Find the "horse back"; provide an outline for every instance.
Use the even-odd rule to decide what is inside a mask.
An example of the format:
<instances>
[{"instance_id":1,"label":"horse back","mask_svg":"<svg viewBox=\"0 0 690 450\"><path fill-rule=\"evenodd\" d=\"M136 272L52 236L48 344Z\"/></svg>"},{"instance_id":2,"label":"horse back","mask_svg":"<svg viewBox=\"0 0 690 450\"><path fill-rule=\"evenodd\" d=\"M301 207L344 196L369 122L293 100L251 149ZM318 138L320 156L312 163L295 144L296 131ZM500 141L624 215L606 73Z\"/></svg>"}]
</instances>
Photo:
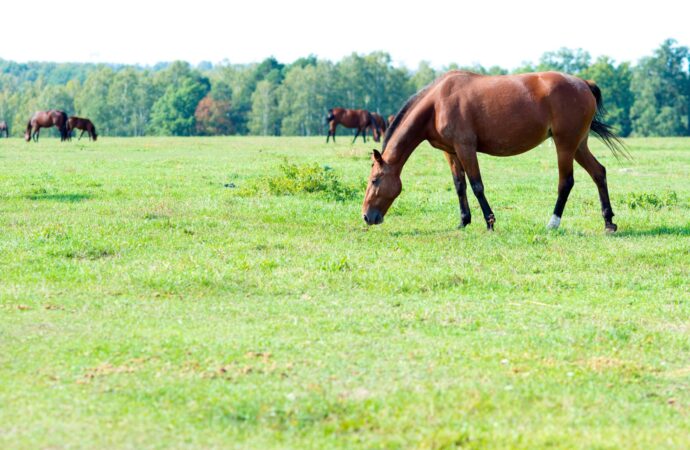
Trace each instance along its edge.
<instances>
[{"instance_id":1,"label":"horse back","mask_svg":"<svg viewBox=\"0 0 690 450\"><path fill-rule=\"evenodd\" d=\"M585 81L568 75L552 72L497 76L487 76L464 72L451 72L428 92L434 111L434 124L432 133L442 140L475 146L479 151L500 156L514 155L531 149L546 139L550 134L565 133L579 136L587 132L596 107L591 91Z\"/></svg>"}]
</instances>

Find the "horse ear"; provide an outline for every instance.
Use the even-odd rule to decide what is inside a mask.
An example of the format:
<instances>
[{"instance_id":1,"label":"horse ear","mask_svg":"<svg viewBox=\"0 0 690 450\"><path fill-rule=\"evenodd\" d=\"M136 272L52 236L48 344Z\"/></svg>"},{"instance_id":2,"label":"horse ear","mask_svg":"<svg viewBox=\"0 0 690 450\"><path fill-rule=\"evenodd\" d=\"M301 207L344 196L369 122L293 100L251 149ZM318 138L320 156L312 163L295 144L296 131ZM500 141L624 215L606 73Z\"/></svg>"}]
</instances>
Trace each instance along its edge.
<instances>
[{"instance_id":1,"label":"horse ear","mask_svg":"<svg viewBox=\"0 0 690 450\"><path fill-rule=\"evenodd\" d=\"M383 164L383 161L381 153L378 150L374 149L373 150L373 156L374 160L380 164Z\"/></svg>"}]
</instances>

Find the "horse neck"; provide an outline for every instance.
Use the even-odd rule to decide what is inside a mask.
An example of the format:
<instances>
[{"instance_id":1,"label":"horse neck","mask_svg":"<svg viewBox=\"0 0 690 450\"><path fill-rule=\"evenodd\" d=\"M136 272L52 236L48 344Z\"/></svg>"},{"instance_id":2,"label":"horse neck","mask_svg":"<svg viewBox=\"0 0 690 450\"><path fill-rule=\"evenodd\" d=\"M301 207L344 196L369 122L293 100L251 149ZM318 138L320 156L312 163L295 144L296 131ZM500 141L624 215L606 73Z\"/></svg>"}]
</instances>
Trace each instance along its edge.
<instances>
[{"instance_id":1,"label":"horse neck","mask_svg":"<svg viewBox=\"0 0 690 450\"><path fill-rule=\"evenodd\" d=\"M427 109L421 106L416 106L406 113L402 118L396 129L388 137L383 154L384 161L388 164L395 167L399 173L412 153L423 141L427 139L426 130L428 118Z\"/></svg>"}]
</instances>

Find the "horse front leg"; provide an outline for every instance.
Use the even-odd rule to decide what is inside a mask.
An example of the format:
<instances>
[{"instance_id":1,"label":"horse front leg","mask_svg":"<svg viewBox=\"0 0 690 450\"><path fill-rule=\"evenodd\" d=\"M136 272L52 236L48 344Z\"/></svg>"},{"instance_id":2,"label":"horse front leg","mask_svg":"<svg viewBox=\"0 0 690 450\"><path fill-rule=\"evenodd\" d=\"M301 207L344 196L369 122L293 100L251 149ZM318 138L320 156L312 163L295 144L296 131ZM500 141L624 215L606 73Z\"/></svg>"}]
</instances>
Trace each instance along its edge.
<instances>
[{"instance_id":1,"label":"horse front leg","mask_svg":"<svg viewBox=\"0 0 690 450\"><path fill-rule=\"evenodd\" d=\"M467 187L465 172L456 154L444 152L444 154L449 164L451 171L456 192L458 196L460 212L460 224L458 228L463 228L471 223L471 214L466 193Z\"/></svg>"},{"instance_id":2,"label":"horse front leg","mask_svg":"<svg viewBox=\"0 0 690 450\"><path fill-rule=\"evenodd\" d=\"M356 140L356 139L359 135L360 134L360 130L361 129L357 128L357 131L354 138L352 142L354 144Z\"/></svg>"},{"instance_id":3,"label":"horse front leg","mask_svg":"<svg viewBox=\"0 0 690 450\"><path fill-rule=\"evenodd\" d=\"M82 130L82 131L78 139L78 141L81 139L86 130Z\"/></svg>"},{"instance_id":4,"label":"horse front leg","mask_svg":"<svg viewBox=\"0 0 690 450\"><path fill-rule=\"evenodd\" d=\"M480 205L487 225L487 230L494 230L495 217L484 193L484 188L478 163L475 147L463 146L456 149L456 154L469 180L472 189Z\"/></svg>"}]
</instances>

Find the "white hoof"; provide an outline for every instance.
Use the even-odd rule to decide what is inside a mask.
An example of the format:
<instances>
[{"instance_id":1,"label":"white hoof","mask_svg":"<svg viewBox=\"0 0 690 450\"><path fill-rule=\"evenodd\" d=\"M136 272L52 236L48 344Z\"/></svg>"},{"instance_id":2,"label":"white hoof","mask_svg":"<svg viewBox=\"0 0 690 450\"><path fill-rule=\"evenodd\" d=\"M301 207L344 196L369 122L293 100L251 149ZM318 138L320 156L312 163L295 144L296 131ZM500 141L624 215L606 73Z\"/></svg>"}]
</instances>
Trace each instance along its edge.
<instances>
[{"instance_id":1,"label":"white hoof","mask_svg":"<svg viewBox=\"0 0 690 450\"><path fill-rule=\"evenodd\" d=\"M561 218L557 216L554 214L549 221L547 225L548 230L549 229L556 229L560 226Z\"/></svg>"}]
</instances>

